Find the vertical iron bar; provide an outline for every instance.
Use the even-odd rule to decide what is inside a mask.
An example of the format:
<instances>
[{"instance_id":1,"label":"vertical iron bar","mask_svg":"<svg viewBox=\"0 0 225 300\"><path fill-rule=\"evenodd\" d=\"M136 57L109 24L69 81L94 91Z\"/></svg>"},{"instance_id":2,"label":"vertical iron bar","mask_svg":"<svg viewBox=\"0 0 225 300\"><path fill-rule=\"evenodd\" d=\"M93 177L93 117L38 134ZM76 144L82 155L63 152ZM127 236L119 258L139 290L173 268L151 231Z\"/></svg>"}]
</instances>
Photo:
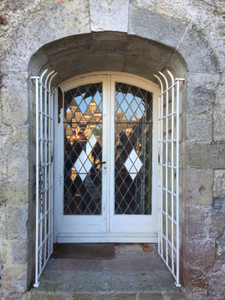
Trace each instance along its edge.
<instances>
[{"instance_id":1,"label":"vertical iron bar","mask_svg":"<svg viewBox=\"0 0 225 300\"><path fill-rule=\"evenodd\" d=\"M49 257L53 251L53 166L54 168L53 161L53 94L51 86L52 79L58 74L54 72L54 71L49 74L50 78L48 84L49 98L50 106L49 115L50 119L49 138L50 142L49 146L50 152L50 178L51 179L50 184L50 194L49 211L50 209L49 216L49 225L50 230L49 234L50 244L50 250Z\"/></svg>"},{"instance_id":2,"label":"vertical iron bar","mask_svg":"<svg viewBox=\"0 0 225 300\"><path fill-rule=\"evenodd\" d=\"M158 167L159 165L161 169L160 163L161 157L161 150L160 152L161 146L161 141L160 137L161 129L161 118L160 114L161 110L161 94L158 98ZM158 252L160 255L161 249L161 227L160 229L161 224L161 220L158 214L157 218L158 222ZM159 171L159 175L157 179L158 181L158 196L160 200L161 190L161 185L160 187L161 181L161 176ZM162 202L158 201L158 211L160 214L161 216L161 206L160 208L161 203Z\"/></svg>"},{"instance_id":3,"label":"vertical iron bar","mask_svg":"<svg viewBox=\"0 0 225 300\"><path fill-rule=\"evenodd\" d=\"M160 202L160 207L159 209L160 213L159 222L160 226L159 227L158 238L159 244L158 248L158 252L163 258L163 211L162 213L163 207L163 159L163 101L164 103L163 98L164 97L163 92L163 85L162 81L159 76L158 76L154 74L154 75L158 80L160 84L161 89L161 93L159 97L159 112L158 110L159 118L159 133L160 153L160 158L159 162L160 168L160 182L159 186Z\"/></svg>"},{"instance_id":4,"label":"vertical iron bar","mask_svg":"<svg viewBox=\"0 0 225 300\"><path fill-rule=\"evenodd\" d=\"M48 140L47 133L47 89L45 84L44 89L44 132L44 165L45 163L44 172L44 215L44 246L43 244L44 250L44 260L43 264L45 264L46 260L47 248L47 239L46 241L47 233L47 214L46 216L47 208L47 198L48 192L47 177L48 171L47 173L48 168L47 149L47 142L48 144L47 138Z\"/></svg>"},{"instance_id":5,"label":"vertical iron bar","mask_svg":"<svg viewBox=\"0 0 225 300\"><path fill-rule=\"evenodd\" d=\"M172 266L172 272L174 272L174 231L174 83L171 84L173 84L172 89L172 101L171 106L172 104L171 111L172 115L171 126L171 216L172 220L171 224L172 226L171 231L172 229L171 237L172 247L171 252Z\"/></svg>"},{"instance_id":6,"label":"vertical iron bar","mask_svg":"<svg viewBox=\"0 0 225 300\"><path fill-rule=\"evenodd\" d=\"M43 243L43 198L43 153L43 108L43 83L42 81L43 77L47 71L46 69L41 75L40 78L40 95L39 99L40 103L40 108L39 112L40 116L40 135L39 139L40 143L40 165L42 174L42 178L40 194L40 221L40 236L39 263L40 270L39 275L39 277L42 270Z\"/></svg>"},{"instance_id":7,"label":"vertical iron bar","mask_svg":"<svg viewBox=\"0 0 225 300\"><path fill-rule=\"evenodd\" d=\"M43 182L43 176L42 172L43 168L42 163L43 165L43 135L43 123L42 108L43 110L42 103L42 82L40 82L40 95L39 99L40 103L40 112L39 110L40 118L40 134L39 138L40 144L40 163L39 161L40 167L41 175L41 179ZM40 186L41 186L40 191L40 215L39 226L40 234L40 238L39 261L39 270L40 270L39 274L40 274L42 267L42 213L43 207L42 196L43 184L41 181Z\"/></svg>"},{"instance_id":8,"label":"vertical iron bar","mask_svg":"<svg viewBox=\"0 0 225 300\"><path fill-rule=\"evenodd\" d=\"M166 169L166 261L168 264L168 104L169 106L168 99L168 88L167 86L166 95L166 163L165 161Z\"/></svg>"},{"instance_id":9,"label":"vertical iron bar","mask_svg":"<svg viewBox=\"0 0 225 300\"><path fill-rule=\"evenodd\" d=\"M48 252L47 255L49 258L50 252L50 225L51 219L50 215L51 195L51 184L52 186L51 177L51 149L50 151L51 141L50 133L51 127L51 115L50 111L51 107L51 95L49 89L48 91L48 107L47 111L48 119L48 129L47 133L48 143L48 204L47 208L48 214L47 212L48 224L48 229L47 233L48 235L47 244L47 248Z\"/></svg>"},{"instance_id":10,"label":"vertical iron bar","mask_svg":"<svg viewBox=\"0 0 225 300\"><path fill-rule=\"evenodd\" d=\"M35 248L35 280L34 287L38 287L39 285L38 278L39 280L38 273L38 266L39 268L38 259L39 255L38 254L39 242L38 244L39 238L39 217L38 219L39 213L39 81L38 83L39 77L36 77L35 79L36 101L36 150L36 229Z\"/></svg>"},{"instance_id":11,"label":"vertical iron bar","mask_svg":"<svg viewBox=\"0 0 225 300\"><path fill-rule=\"evenodd\" d=\"M141 127L142 143L142 150L144 170L148 169L148 166L146 166L146 133L144 129L146 125L146 113L144 115L144 119L141 124L142 128ZM142 175L141 182L141 214L144 214L145 208L144 204L145 202L145 171L144 171ZM147 100L145 103L145 108L147 111Z\"/></svg>"},{"instance_id":12,"label":"vertical iron bar","mask_svg":"<svg viewBox=\"0 0 225 300\"><path fill-rule=\"evenodd\" d=\"M171 252L171 263L172 271L174 274L174 194L173 196L174 192L174 78L171 72L167 70L168 73L171 78L171 204L171 245L172 243Z\"/></svg>"},{"instance_id":13,"label":"vertical iron bar","mask_svg":"<svg viewBox=\"0 0 225 300\"><path fill-rule=\"evenodd\" d=\"M165 106L166 104L166 109L165 116L163 115L166 121L166 127L165 129L166 137L165 141L166 149L165 166L166 170L166 185L165 189L166 193L166 230L166 262L168 266L168 91L169 87L168 86L168 82L166 76L161 72L159 72L164 79L165 80L166 88L165 92L166 96L166 101Z\"/></svg>"},{"instance_id":14,"label":"vertical iron bar","mask_svg":"<svg viewBox=\"0 0 225 300\"><path fill-rule=\"evenodd\" d=\"M177 81L177 93L176 91L177 97L177 102L176 104L177 108L177 112L176 117L177 115L176 126L176 220L177 224L176 229L176 249L177 253L176 258L176 286L180 287L179 278L179 81Z\"/></svg>"},{"instance_id":15,"label":"vertical iron bar","mask_svg":"<svg viewBox=\"0 0 225 300\"><path fill-rule=\"evenodd\" d=\"M160 165L161 168L160 175L161 195L160 199L161 203L161 254L163 257L163 250L164 252L163 245L163 210L163 175L163 140L163 110L164 96L165 95L161 94L161 135L160 139L161 143L160 142L161 146Z\"/></svg>"},{"instance_id":16,"label":"vertical iron bar","mask_svg":"<svg viewBox=\"0 0 225 300\"><path fill-rule=\"evenodd\" d=\"M50 91L50 125L51 123L50 130L50 154L51 166L50 171L51 181L50 200L49 209L50 207L50 218L49 222L50 228L50 255L53 251L53 95Z\"/></svg>"}]
</instances>

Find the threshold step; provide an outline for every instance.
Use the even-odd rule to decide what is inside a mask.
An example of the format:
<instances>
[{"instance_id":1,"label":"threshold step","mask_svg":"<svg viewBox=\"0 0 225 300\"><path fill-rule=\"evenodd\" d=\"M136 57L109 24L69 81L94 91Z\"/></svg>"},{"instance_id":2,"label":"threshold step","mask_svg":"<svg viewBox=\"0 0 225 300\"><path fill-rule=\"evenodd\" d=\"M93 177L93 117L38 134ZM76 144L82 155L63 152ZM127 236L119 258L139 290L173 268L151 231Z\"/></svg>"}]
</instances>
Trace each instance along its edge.
<instances>
[{"instance_id":1,"label":"threshold step","mask_svg":"<svg viewBox=\"0 0 225 300\"><path fill-rule=\"evenodd\" d=\"M177 292L160 293L154 292L155 293L147 292L138 292L140 293L130 292L132 293L127 292L119 293L121 292L107 293L68 293L48 292L50 293L38 291L31 291L26 294L26 300L63 300L119 300L185 300L185 294L179 291Z\"/></svg>"}]
</instances>

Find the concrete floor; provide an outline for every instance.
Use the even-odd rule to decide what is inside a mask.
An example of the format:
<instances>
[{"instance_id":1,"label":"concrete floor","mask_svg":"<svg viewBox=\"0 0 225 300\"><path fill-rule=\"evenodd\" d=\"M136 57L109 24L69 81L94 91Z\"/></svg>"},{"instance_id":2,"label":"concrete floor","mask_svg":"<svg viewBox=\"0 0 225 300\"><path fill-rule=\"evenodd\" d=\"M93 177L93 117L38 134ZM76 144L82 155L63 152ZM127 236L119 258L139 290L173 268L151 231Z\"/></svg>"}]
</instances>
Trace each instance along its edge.
<instances>
[{"instance_id":1,"label":"concrete floor","mask_svg":"<svg viewBox=\"0 0 225 300\"><path fill-rule=\"evenodd\" d=\"M144 252L141 245L136 244L130 245L123 244L115 246L115 258L111 260L83 259L51 259L46 268L41 278L39 287L30 291L27 295L27 299L63 299L84 300L107 299L114 300L121 299L150 300L169 299L174 300L181 299L185 299L183 289L177 289L174 283L174 279L167 269L157 253L156 249L149 253Z\"/></svg>"}]
</instances>

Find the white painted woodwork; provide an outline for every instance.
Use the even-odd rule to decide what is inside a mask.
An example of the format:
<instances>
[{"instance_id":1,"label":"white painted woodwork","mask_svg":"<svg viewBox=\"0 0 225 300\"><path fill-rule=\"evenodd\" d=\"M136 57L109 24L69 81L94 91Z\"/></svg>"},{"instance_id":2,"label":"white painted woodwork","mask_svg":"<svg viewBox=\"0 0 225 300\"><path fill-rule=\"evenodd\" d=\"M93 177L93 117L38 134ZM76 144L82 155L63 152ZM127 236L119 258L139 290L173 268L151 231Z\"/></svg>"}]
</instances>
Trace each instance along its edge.
<instances>
[{"instance_id":1,"label":"white painted woodwork","mask_svg":"<svg viewBox=\"0 0 225 300\"><path fill-rule=\"evenodd\" d=\"M157 242L157 232L158 228L157 221L157 179L158 175L157 152L157 119L158 111L157 101L159 94L159 89L157 85L148 80L132 75L124 73L116 73L98 72L72 78L62 83L59 88L64 92L76 87L86 84L102 82L103 86L103 146L102 161L107 161L102 170L102 215L64 215L63 213L64 157L64 149L63 110L61 110L60 123L55 120L55 177L54 218L55 216L54 229L54 242L141 242ZM114 108L115 86L115 82L122 82L139 87L151 92L153 95L153 131L152 168L153 172L152 181L152 215L118 215L114 214L114 151L115 146L114 131ZM55 108L55 115L57 115L58 106L56 103Z\"/></svg>"}]
</instances>

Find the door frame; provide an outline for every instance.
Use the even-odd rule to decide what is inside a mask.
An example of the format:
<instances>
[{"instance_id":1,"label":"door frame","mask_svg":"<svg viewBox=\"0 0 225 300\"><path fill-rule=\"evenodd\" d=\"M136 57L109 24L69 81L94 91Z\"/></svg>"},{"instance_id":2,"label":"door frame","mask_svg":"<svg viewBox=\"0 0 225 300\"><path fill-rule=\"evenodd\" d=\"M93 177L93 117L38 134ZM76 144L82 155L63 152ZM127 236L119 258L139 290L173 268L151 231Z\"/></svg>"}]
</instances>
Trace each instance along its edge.
<instances>
[{"instance_id":1,"label":"door frame","mask_svg":"<svg viewBox=\"0 0 225 300\"><path fill-rule=\"evenodd\" d=\"M147 228L141 232L135 231L136 219L136 215L128 215L130 221L127 227L129 230L121 230L121 222L119 226L117 226L117 222L112 222L113 218L109 216L113 210L114 201L107 196L107 207L109 208L106 214L106 227L107 229L105 233L97 232L88 232L87 234L74 237L72 232L66 232L60 233L56 219L59 218L59 210L56 204L60 201L57 201L57 197L60 197L58 187L63 184L64 177L58 167L58 164L55 164L54 189L54 199L55 203L54 208L54 242L157 242L158 230L158 181L159 177L158 162L158 111L158 98L160 91L159 86L149 80L129 73L111 72L103 71L105 72L94 72L80 75L69 79L60 84L59 86L63 93L69 90L88 83L102 82L103 76L106 78L106 81L122 82L130 84L144 89L151 92L153 96L153 123L152 162L152 169L153 173L152 180L152 214L153 218L151 231L148 228L148 221L149 215L142 215L144 224L143 228ZM54 161L56 162L60 160L60 154L63 161L63 156L58 149L60 148L58 143L59 139L55 136L55 142ZM115 93L114 89L105 89L103 85L103 93L107 94L107 97L113 99ZM114 185L114 178L111 174L109 177L108 187ZM109 169L114 170L114 156L110 161L108 167ZM56 95L55 115L58 116L58 95ZM112 130L111 136L108 136L108 142L113 141L114 133ZM116 219L121 219L125 215L116 215ZM63 117L63 109L61 109L60 115L61 121ZM114 228L114 232L109 234L110 228ZM132 233L128 232L130 231L130 227L134 227ZM74 216L79 218L82 224L81 216ZM54 118L56 123L58 118ZM96 227L98 222L96 218ZM105 192L109 195L109 191ZM55 135L56 135L57 130L55 130Z\"/></svg>"}]
</instances>

